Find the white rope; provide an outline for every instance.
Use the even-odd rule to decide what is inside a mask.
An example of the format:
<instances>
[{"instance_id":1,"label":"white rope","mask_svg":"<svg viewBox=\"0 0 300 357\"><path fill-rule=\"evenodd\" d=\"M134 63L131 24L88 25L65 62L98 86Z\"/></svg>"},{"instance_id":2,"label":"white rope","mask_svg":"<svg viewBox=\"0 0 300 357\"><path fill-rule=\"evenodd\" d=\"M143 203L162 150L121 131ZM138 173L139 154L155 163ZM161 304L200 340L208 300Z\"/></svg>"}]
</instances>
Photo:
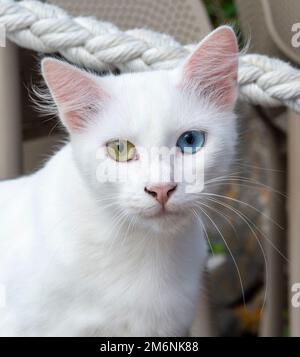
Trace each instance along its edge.
<instances>
[{"instance_id":1,"label":"white rope","mask_svg":"<svg viewBox=\"0 0 300 357\"><path fill-rule=\"evenodd\" d=\"M109 23L100 21L90 17L72 17L57 6L29 0L17 2L10 0L0 0L0 23L5 26L7 38L22 47L45 53L59 53L71 62L96 70L110 69L115 67L119 68L122 72L172 68L179 64L193 49L194 45L183 46L178 43L170 36L143 29L121 31L115 26ZM240 99L255 104L272 107L284 105L300 113L300 71L280 60L261 55L252 54L240 56L238 80Z\"/></svg>"}]
</instances>

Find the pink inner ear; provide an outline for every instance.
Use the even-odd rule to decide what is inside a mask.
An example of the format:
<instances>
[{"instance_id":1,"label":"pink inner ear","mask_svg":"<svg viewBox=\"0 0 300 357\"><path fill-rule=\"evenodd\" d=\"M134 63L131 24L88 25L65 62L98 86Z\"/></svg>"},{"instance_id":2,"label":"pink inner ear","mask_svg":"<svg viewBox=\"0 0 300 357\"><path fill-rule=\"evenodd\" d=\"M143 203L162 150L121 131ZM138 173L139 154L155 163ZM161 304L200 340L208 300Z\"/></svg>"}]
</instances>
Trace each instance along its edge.
<instances>
[{"instance_id":1,"label":"pink inner ear","mask_svg":"<svg viewBox=\"0 0 300 357\"><path fill-rule=\"evenodd\" d=\"M223 27L216 30L210 35L203 40L195 51L188 59L184 66L183 78L184 86L197 92L198 95L207 96L219 106L226 108L231 108L234 104L236 96L238 57L238 48L236 39L232 29Z\"/></svg>"},{"instance_id":2,"label":"pink inner ear","mask_svg":"<svg viewBox=\"0 0 300 357\"><path fill-rule=\"evenodd\" d=\"M52 59L45 59L42 63L43 74L64 123L71 130L79 130L85 127L89 119L100 109L103 102L108 96L100 87L92 77L91 75L75 67L60 61Z\"/></svg>"}]
</instances>

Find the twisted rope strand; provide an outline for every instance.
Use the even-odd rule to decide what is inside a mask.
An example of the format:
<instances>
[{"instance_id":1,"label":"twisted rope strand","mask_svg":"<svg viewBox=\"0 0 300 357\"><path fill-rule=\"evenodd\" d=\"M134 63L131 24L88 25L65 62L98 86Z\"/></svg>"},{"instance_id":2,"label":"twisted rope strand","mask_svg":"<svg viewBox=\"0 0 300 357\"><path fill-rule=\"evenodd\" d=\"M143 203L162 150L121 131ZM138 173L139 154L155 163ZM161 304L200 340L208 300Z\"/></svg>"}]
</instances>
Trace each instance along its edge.
<instances>
[{"instance_id":1,"label":"twisted rope strand","mask_svg":"<svg viewBox=\"0 0 300 357\"><path fill-rule=\"evenodd\" d=\"M45 53L59 53L69 61L82 66L100 71L117 67L123 72L174 68L192 51L195 45L182 46L171 37L167 35L144 29L121 31L111 23L99 21L91 17L72 17L59 7L31 0L25 0L18 2L11 0L0 0L0 23L5 26L7 37L13 42L22 47ZM280 60L257 54L240 55L238 79L240 99L255 104L272 107L284 105L300 113L300 71Z\"/></svg>"}]
</instances>

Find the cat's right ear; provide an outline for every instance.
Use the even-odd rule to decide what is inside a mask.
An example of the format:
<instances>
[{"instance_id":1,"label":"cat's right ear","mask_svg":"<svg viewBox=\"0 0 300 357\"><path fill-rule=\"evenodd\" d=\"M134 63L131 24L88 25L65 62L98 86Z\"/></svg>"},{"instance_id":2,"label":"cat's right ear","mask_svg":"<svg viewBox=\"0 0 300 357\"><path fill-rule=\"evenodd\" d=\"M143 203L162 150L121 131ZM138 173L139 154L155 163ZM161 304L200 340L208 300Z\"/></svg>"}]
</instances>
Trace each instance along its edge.
<instances>
[{"instance_id":1,"label":"cat's right ear","mask_svg":"<svg viewBox=\"0 0 300 357\"><path fill-rule=\"evenodd\" d=\"M78 132L86 127L88 123L103 106L104 102L110 97L99 85L93 75L65 62L50 58L44 58L41 64L42 74L50 91L50 93L58 109L60 118L70 133L75 131Z\"/></svg>"},{"instance_id":2,"label":"cat's right ear","mask_svg":"<svg viewBox=\"0 0 300 357\"><path fill-rule=\"evenodd\" d=\"M192 54L188 57L183 66L181 84L184 88L210 100L217 106L225 110L232 110L234 106L237 95L238 50L237 39L232 29L228 26L221 26L215 30L203 39Z\"/></svg>"}]
</instances>

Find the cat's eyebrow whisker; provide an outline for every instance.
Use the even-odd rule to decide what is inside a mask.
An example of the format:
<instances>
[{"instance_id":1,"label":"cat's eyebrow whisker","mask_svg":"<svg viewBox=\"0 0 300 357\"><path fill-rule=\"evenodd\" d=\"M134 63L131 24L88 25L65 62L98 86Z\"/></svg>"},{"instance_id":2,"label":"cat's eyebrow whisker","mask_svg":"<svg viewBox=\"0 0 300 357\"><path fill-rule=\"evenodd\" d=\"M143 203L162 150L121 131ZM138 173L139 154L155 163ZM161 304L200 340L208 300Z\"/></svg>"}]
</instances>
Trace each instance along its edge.
<instances>
[{"instance_id":1,"label":"cat's eyebrow whisker","mask_svg":"<svg viewBox=\"0 0 300 357\"><path fill-rule=\"evenodd\" d=\"M271 245L286 261L288 259L281 253L277 247L273 245L265 235L257 226L254 222L253 222L243 213L239 211L230 205L213 198L205 198L212 202L221 205L221 206L226 208L233 212L245 222L255 238L259 246L263 256L265 267L266 280L264 297L263 304L261 310L262 311L263 311L266 301L267 294L268 288L268 280L269 274L268 263L266 255L262 245L254 229L256 229ZM251 226L252 224L253 228Z\"/></svg>"},{"instance_id":2,"label":"cat's eyebrow whisker","mask_svg":"<svg viewBox=\"0 0 300 357\"><path fill-rule=\"evenodd\" d=\"M231 257L236 268L240 284L242 292L243 303L246 309L246 305L244 288L240 271L238 265L230 248L222 233L217 225L212 219L208 213L207 213L203 207L199 207L199 208L201 211L209 220L213 225L216 230L222 239Z\"/></svg>"},{"instance_id":3,"label":"cat's eyebrow whisker","mask_svg":"<svg viewBox=\"0 0 300 357\"><path fill-rule=\"evenodd\" d=\"M50 136L51 136L55 129L61 125L60 121L58 119L57 121L50 130L48 134Z\"/></svg>"},{"instance_id":4,"label":"cat's eyebrow whisker","mask_svg":"<svg viewBox=\"0 0 300 357\"><path fill-rule=\"evenodd\" d=\"M208 193L202 192L201 191L200 196L211 196L215 197L224 198L244 205L254 210L263 216L282 230L284 230L284 228L270 217L252 205L243 201L230 197L223 195L212 193Z\"/></svg>"}]
</instances>

